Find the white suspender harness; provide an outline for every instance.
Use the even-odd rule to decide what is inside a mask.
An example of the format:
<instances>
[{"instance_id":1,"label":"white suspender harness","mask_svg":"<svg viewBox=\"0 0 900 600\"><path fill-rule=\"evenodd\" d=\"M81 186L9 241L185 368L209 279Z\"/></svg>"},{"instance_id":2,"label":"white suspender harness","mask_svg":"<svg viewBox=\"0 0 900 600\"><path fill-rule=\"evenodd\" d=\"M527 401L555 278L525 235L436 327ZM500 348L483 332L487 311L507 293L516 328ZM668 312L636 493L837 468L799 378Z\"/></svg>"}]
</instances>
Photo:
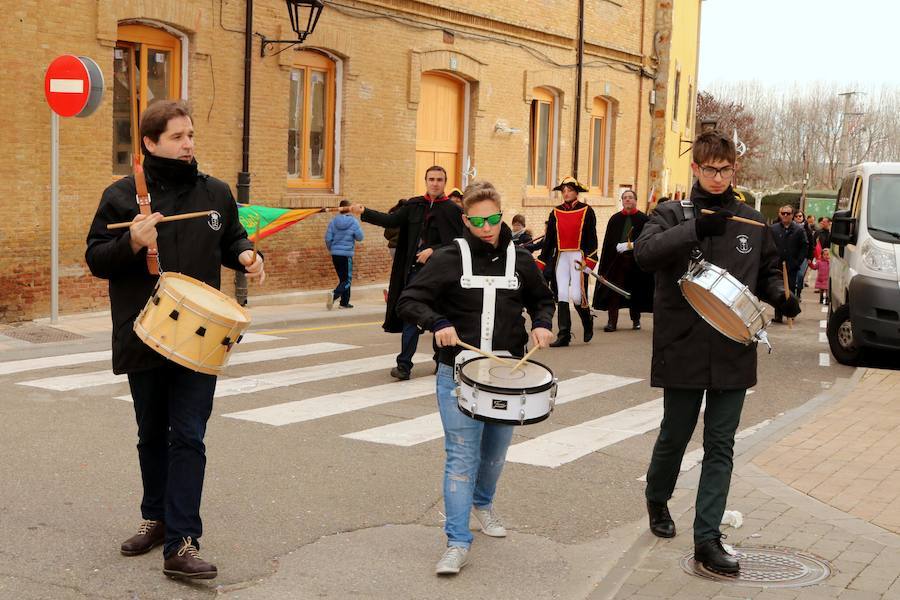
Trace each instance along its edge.
<instances>
[{"instance_id":1,"label":"white suspender harness","mask_svg":"<svg viewBox=\"0 0 900 600\"><path fill-rule=\"evenodd\" d=\"M507 247L505 271L504 276L495 276L473 275L471 251L467 242L464 238L458 238L454 240L459 245L462 261L462 276L460 280L461 287L465 289L483 289L483 300L481 320L481 328L480 349L492 353L492 341L497 289L517 289L519 285L518 278L515 274L515 246L511 241Z\"/></svg>"}]
</instances>

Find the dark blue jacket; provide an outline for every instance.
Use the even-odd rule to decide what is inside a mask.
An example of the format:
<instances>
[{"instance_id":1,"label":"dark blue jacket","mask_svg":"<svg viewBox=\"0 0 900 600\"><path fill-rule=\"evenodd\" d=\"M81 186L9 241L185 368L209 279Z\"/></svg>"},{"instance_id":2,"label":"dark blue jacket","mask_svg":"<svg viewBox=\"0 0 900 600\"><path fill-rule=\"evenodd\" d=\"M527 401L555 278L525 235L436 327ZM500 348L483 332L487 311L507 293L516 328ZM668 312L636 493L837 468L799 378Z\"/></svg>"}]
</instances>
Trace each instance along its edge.
<instances>
[{"instance_id":1,"label":"dark blue jacket","mask_svg":"<svg viewBox=\"0 0 900 600\"><path fill-rule=\"evenodd\" d=\"M329 224L325 236L325 242L330 254L338 256L353 256L355 251L355 242L363 240L364 235L358 220L351 215L347 214L338 214Z\"/></svg>"}]
</instances>

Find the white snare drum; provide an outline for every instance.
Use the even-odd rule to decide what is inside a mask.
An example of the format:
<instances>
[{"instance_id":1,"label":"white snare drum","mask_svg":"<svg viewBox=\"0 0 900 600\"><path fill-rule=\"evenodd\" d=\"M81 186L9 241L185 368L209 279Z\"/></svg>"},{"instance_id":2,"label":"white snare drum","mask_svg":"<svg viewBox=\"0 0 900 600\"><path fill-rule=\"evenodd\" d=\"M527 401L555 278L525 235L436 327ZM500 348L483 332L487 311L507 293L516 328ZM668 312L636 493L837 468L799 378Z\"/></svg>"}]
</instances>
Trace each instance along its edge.
<instances>
[{"instance_id":1,"label":"white snare drum","mask_svg":"<svg viewBox=\"0 0 900 600\"><path fill-rule=\"evenodd\" d=\"M695 311L710 325L729 339L748 345L756 341L762 341L768 345L764 329L768 323L764 306L749 289L749 288L725 270L707 261L701 261L692 265L679 281L679 286L685 298Z\"/></svg>"},{"instance_id":2,"label":"white snare drum","mask_svg":"<svg viewBox=\"0 0 900 600\"><path fill-rule=\"evenodd\" d=\"M483 421L514 425L525 425L543 421L550 415L555 405L557 390L557 380L551 370L542 364L532 361L525 362L517 371L512 372L513 365L500 365L483 356L457 362L455 369L456 393L459 410L470 417Z\"/></svg>"},{"instance_id":3,"label":"white snare drum","mask_svg":"<svg viewBox=\"0 0 900 600\"><path fill-rule=\"evenodd\" d=\"M161 274L153 294L135 321L134 330L137 336L151 348L166 358L194 371L217 376L226 366L233 346L240 341L243 332L250 325L250 314L235 301L218 290L200 281L185 275L170 272Z\"/></svg>"}]
</instances>

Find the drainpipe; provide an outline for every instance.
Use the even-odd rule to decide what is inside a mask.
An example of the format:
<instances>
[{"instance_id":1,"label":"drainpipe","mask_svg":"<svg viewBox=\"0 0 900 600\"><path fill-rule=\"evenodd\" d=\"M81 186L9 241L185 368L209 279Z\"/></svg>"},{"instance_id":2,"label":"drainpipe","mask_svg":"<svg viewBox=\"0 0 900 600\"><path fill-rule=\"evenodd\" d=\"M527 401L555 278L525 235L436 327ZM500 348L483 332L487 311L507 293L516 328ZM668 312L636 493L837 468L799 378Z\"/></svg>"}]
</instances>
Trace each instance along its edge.
<instances>
[{"instance_id":1,"label":"drainpipe","mask_svg":"<svg viewBox=\"0 0 900 600\"><path fill-rule=\"evenodd\" d=\"M242 160L241 170L238 174L237 189L237 202L245 204L250 203L250 183L249 160L250 130L251 86L252 49L253 43L252 31L253 15L253 0L246 0L245 35L244 80L243 115ZM246 305L248 292L247 281L245 273L236 270L235 275L235 296L237 301L241 306Z\"/></svg>"},{"instance_id":2,"label":"drainpipe","mask_svg":"<svg viewBox=\"0 0 900 600\"><path fill-rule=\"evenodd\" d=\"M577 67L576 83L575 106L574 139L572 176L578 179L578 173L580 142L581 104L583 81L584 57L584 0L579 0L578 13Z\"/></svg>"}]
</instances>

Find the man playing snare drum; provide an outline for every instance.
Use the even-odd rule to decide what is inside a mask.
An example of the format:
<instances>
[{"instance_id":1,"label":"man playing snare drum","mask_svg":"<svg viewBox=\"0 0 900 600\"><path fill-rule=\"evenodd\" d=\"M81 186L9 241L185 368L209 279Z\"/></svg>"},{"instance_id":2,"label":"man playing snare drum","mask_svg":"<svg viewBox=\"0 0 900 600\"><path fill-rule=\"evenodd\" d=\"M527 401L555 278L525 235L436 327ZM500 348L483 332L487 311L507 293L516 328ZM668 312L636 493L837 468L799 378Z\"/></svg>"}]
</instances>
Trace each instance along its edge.
<instances>
[{"instance_id":1,"label":"man playing snare drum","mask_svg":"<svg viewBox=\"0 0 900 600\"><path fill-rule=\"evenodd\" d=\"M779 258L770 229L728 219L735 215L764 224L763 215L737 200L730 184L735 171L736 150L730 138L717 130L702 133L693 144L692 170L697 180L691 192L691 201L661 203L634 244L635 259L642 270L655 272L654 319L651 385L664 388L664 414L647 475L646 497L651 531L659 537L674 537L676 527L666 507L677 480L684 451L694 430L705 391L706 399L704 422L704 455L696 502L693 532L695 560L714 572L735 573L740 569L737 559L723 548L719 526L725 507L731 479L734 439L747 389L756 384L757 343L746 345L730 340L705 322L684 299L677 283L692 261L705 260L729 272L759 298L775 305L788 317L799 315L800 307L795 298L785 299ZM702 209L712 210L714 214L703 214Z\"/></svg>"},{"instance_id":2,"label":"man playing snare drum","mask_svg":"<svg viewBox=\"0 0 900 600\"><path fill-rule=\"evenodd\" d=\"M522 311L528 309L532 327L530 338L533 345L546 347L552 339L553 297L529 252L514 247L515 275L521 284L515 289L497 289L493 307L484 304L484 291L475 287L463 288L463 255L458 244L454 243L437 250L412 283L405 288L398 301L397 312L403 320L433 332L439 349L436 394L445 435L446 461L444 475L445 530L448 540L446 549L435 568L438 575L457 574L466 563L473 536L469 529L470 512L474 514L485 535L504 538L507 532L493 507L493 500L514 426L477 420L461 413L454 395L454 362L460 350L457 345L460 340L474 346L481 346L482 318L493 319L491 348L521 357L529 337ZM470 250L471 274L504 277L512 232L502 220L500 195L490 183L480 182L468 186L463 197L464 242Z\"/></svg>"},{"instance_id":3,"label":"man playing snare drum","mask_svg":"<svg viewBox=\"0 0 900 600\"><path fill-rule=\"evenodd\" d=\"M262 256L255 255L238 218L237 207L227 183L200 173L194 156L193 127L190 112L183 102L159 101L148 106L139 119L147 187L152 201L152 215L139 215L134 176L122 178L105 189L87 238L86 261L94 275L108 280L113 325L112 356L114 373L127 373L138 427L138 451L143 485L142 522L137 533L122 544L120 552L128 557L145 553L164 543L164 574L178 578L214 578L217 568L198 556L202 524L199 513L206 460L204 440L207 420L211 414L216 377L189 370L162 357L141 341L133 331L134 320L150 297L159 277L150 274L146 260L149 247L158 247L159 271L178 271L218 289L221 266L244 271L261 282L265 277ZM159 224L163 215L213 210L208 217ZM129 229L107 230L107 224L134 220Z\"/></svg>"}]
</instances>

